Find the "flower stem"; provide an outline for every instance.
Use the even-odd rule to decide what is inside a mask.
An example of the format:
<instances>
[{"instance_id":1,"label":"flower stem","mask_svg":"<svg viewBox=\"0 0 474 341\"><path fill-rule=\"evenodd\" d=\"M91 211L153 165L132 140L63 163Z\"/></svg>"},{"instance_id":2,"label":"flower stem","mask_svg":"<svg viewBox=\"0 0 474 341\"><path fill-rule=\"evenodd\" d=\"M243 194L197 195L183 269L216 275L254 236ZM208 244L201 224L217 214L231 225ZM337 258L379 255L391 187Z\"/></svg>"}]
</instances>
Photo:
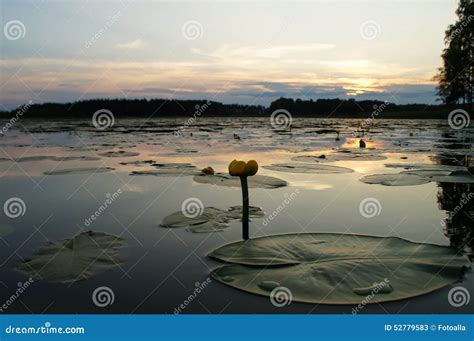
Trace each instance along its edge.
<instances>
[{"instance_id":1,"label":"flower stem","mask_svg":"<svg viewBox=\"0 0 474 341\"><path fill-rule=\"evenodd\" d=\"M242 236L244 240L248 240L249 238L249 204L248 187L247 176L241 176L240 179L241 180L242 196L243 201L242 202Z\"/></svg>"}]
</instances>

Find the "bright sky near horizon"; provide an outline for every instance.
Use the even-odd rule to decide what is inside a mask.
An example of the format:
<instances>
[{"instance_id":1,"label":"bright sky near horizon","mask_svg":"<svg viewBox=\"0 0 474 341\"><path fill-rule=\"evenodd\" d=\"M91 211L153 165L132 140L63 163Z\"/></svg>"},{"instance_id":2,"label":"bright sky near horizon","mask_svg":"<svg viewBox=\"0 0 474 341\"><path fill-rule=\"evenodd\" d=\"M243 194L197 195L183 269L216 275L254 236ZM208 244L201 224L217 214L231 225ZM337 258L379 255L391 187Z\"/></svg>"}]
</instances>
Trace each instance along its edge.
<instances>
[{"instance_id":1,"label":"bright sky near horizon","mask_svg":"<svg viewBox=\"0 0 474 341\"><path fill-rule=\"evenodd\" d=\"M434 76L441 65L444 31L455 19L456 0L370 1L235 1L231 2L217 1L101 1L1 0L1 21L0 104L9 109L26 102L67 102L98 97L117 98L161 98L210 99L226 103L267 104L280 96L307 99L332 98L380 99L398 103L436 103Z\"/></svg>"}]
</instances>

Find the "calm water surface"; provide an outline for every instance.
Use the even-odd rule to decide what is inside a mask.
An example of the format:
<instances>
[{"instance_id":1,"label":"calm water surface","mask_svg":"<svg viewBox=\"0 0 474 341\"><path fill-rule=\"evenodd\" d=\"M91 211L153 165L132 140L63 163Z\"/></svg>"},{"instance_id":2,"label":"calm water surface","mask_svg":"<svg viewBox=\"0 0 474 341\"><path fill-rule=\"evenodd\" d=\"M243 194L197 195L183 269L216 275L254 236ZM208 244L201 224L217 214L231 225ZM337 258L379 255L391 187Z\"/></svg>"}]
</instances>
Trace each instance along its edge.
<instances>
[{"instance_id":1,"label":"calm water surface","mask_svg":"<svg viewBox=\"0 0 474 341\"><path fill-rule=\"evenodd\" d=\"M192 233L184 228L170 229L159 226L165 216L180 210L184 200L197 197L204 205L224 209L241 204L240 188L195 183L192 176L131 176L132 171L154 169L151 165L121 164L136 161L152 160L158 163L190 163L200 168L211 166L218 172L225 172L231 159L256 159L260 166L286 162L298 155L327 155L335 149L358 150L359 137L354 133L361 120L293 119L292 130L274 131L267 119L249 118L241 119L199 118L195 124L183 127L186 121L181 119L139 120L117 119L113 127L105 131L97 131L90 121L22 121L0 138L0 159L16 159L31 156L92 156L100 159L64 161L38 159L24 162L0 161L0 198L2 203L13 197L21 198L26 204L26 214L14 219L1 214L0 223L13 227L13 233L1 238L0 296L4 302L16 289L18 282L25 282L28 276L15 270L16 265L31 256L48 242L69 238L85 230L102 231L123 237L126 243L120 250L121 264L85 280L69 284L59 284L37 280L8 308L8 312L89 313L172 313L193 291L197 284L206 281L209 271L222 264L205 256L213 249L241 238L240 222L232 221L228 230L212 233ZM250 229L252 237L284 233L325 232L365 234L380 236L396 236L414 241L454 246L472 254L473 202L464 206L446 228L440 222L459 204L463 194L474 192L471 185L430 183L422 185L398 187L365 184L359 180L362 176L379 173L397 173L403 169L386 168L385 164L398 162L472 165L474 129L453 130L443 121L425 120L377 120L364 138L372 153L388 158L380 161L338 161L326 164L351 168L355 172L342 174L293 174L260 169L258 174L275 176L288 182L288 187L273 189L251 188L250 205L261 207L267 218L288 196L294 198L270 223L264 224L262 219L253 219ZM212 281L185 309L184 313L337 313L351 313L352 306L313 305L293 303L283 308L275 308L268 298L245 293ZM446 299L450 286L430 294L408 300L364 307L363 313L464 313L473 311L473 303L460 308L451 307ZM95 307L90 294L99 286L114 288L115 300L113 305L103 308ZM113 172L57 175L44 175L48 171L101 166L114 168ZM379 215L369 219L360 214L359 205L365 198L375 198L381 203ZM96 220L87 225L84 220L95 212L111 193L122 192ZM131 157L109 157L100 155L110 151L131 151L139 154ZM474 278L472 271L467 273L461 285L473 289ZM240 141L234 140L234 134L239 134Z\"/></svg>"}]
</instances>

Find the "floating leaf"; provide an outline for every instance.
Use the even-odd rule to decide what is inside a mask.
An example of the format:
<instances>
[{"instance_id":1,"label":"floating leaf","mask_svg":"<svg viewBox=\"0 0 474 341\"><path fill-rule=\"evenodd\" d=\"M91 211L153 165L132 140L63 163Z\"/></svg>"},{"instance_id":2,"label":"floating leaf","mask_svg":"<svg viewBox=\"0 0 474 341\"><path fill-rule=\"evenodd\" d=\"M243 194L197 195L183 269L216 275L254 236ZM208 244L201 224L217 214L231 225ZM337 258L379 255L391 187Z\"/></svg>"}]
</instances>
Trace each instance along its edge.
<instances>
[{"instance_id":1,"label":"floating leaf","mask_svg":"<svg viewBox=\"0 0 474 341\"><path fill-rule=\"evenodd\" d=\"M329 174L350 173L354 171L349 168L319 164L301 163L281 163L279 164L275 164L268 166L263 166L263 168L275 171L285 172L292 173L302 173L325 174Z\"/></svg>"},{"instance_id":2,"label":"floating leaf","mask_svg":"<svg viewBox=\"0 0 474 341\"><path fill-rule=\"evenodd\" d=\"M377 303L404 299L428 293L458 281L462 276L465 269L471 266L470 261L452 248L436 245L417 243L394 237L376 237L361 235L325 233L306 233L269 236L228 244L210 253L210 257L232 264L215 269L211 273L212 278L222 283L241 290L269 297L272 287L283 286L290 290L294 301L315 304L360 304L363 296L372 295L368 303Z\"/></svg>"},{"instance_id":3,"label":"floating leaf","mask_svg":"<svg viewBox=\"0 0 474 341\"><path fill-rule=\"evenodd\" d=\"M130 157L137 156L140 154L136 152L134 152L121 150L119 151L111 151L98 154L101 156L113 158L118 157Z\"/></svg>"},{"instance_id":4,"label":"floating leaf","mask_svg":"<svg viewBox=\"0 0 474 341\"><path fill-rule=\"evenodd\" d=\"M222 186L233 187L240 187L241 185L239 177L232 176L228 174L220 173L215 173L214 175L210 175L202 174L197 175L193 178L195 182L206 184L210 184ZM287 182L281 179L275 177L260 175L255 175L248 178L248 186L251 188L262 188L269 189L283 187L288 186Z\"/></svg>"},{"instance_id":5,"label":"floating leaf","mask_svg":"<svg viewBox=\"0 0 474 341\"><path fill-rule=\"evenodd\" d=\"M100 160L100 158L91 156L26 156L28 157L23 157L15 159L1 158L0 157L0 162L2 161L21 162L29 162L42 161L47 160L60 162L73 161L81 160L82 161L93 161Z\"/></svg>"},{"instance_id":6,"label":"floating leaf","mask_svg":"<svg viewBox=\"0 0 474 341\"><path fill-rule=\"evenodd\" d=\"M425 184L431 182L428 178L420 176L415 174L407 173L397 173L393 174L379 174L364 176L359 180L363 182L369 184L378 184L386 186L409 186L420 185Z\"/></svg>"},{"instance_id":7,"label":"floating leaf","mask_svg":"<svg viewBox=\"0 0 474 341\"><path fill-rule=\"evenodd\" d=\"M320 163L324 162L347 161L375 161L384 160L388 158L382 155L365 153L359 152L352 152L348 153L344 152L343 153L329 154L325 155L325 154L317 156L311 155L303 155L294 157L290 160L300 162L313 162Z\"/></svg>"},{"instance_id":8,"label":"floating leaf","mask_svg":"<svg viewBox=\"0 0 474 341\"><path fill-rule=\"evenodd\" d=\"M443 165L432 164L412 163L388 163L390 164L385 164L386 167L391 168L401 168L410 169L425 170L446 171L448 172L458 170L468 170L466 169L468 168L459 166Z\"/></svg>"},{"instance_id":9,"label":"floating leaf","mask_svg":"<svg viewBox=\"0 0 474 341\"><path fill-rule=\"evenodd\" d=\"M68 175L83 174L98 173L102 173L109 172L114 170L114 168L108 167L92 167L88 168L81 168L63 169L55 170L44 172L45 175Z\"/></svg>"},{"instance_id":10,"label":"floating leaf","mask_svg":"<svg viewBox=\"0 0 474 341\"><path fill-rule=\"evenodd\" d=\"M429 177L430 180L443 183L474 183L474 174L468 171L462 170L458 170L445 175L434 175Z\"/></svg>"},{"instance_id":11,"label":"floating leaf","mask_svg":"<svg viewBox=\"0 0 474 341\"><path fill-rule=\"evenodd\" d=\"M190 176L200 174L200 171L194 165L187 163L169 163L167 164L152 164L157 169L145 170L133 171L130 175L143 175L164 176Z\"/></svg>"},{"instance_id":12,"label":"floating leaf","mask_svg":"<svg viewBox=\"0 0 474 341\"><path fill-rule=\"evenodd\" d=\"M123 239L119 237L100 232L88 231L64 240L50 243L36 252L31 259L19 264L17 269L35 278L50 282L69 283L90 278L97 272L111 268L119 264L118 254L118 250L123 244Z\"/></svg>"},{"instance_id":13,"label":"floating leaf","mask_svg":"<svg viewBox=\"0 0 474 341\"><path fill-rule=\"evenodd\" d=\"M176 212L164 218L160 226L170 228L189 227L190 232L199 233L204 233L220 231L229 227L229 221L234 220L241 219L242 215L242 206L233 206L226 211L211 207L205 207L200 215L194 217L184 215L182 211ZM249 216L253 218L256 217L263 217L264 213L260 208L249 206Z\"/></svg>"}]
</instances>

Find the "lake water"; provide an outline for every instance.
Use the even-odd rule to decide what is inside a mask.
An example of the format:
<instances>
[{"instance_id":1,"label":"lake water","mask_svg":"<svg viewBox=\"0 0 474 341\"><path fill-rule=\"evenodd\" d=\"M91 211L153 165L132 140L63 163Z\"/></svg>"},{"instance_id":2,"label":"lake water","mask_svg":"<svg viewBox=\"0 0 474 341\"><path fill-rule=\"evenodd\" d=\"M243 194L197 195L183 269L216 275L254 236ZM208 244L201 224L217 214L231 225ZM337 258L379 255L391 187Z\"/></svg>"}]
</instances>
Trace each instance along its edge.
<instances>
[{"instance_id":1,"label":"lake water","mask_svg":"<svg viewBox=\"0 0 474 341\"><path fill-rule=\"evenodd\" d=\"M4 302L29 277L15 268L49 242L70 238L83 231L92 230L120 236L126 241L119 251L120 263L85 280L68 283L51 283L37 279L4 311L12 313L173 313L193 292L195 288L207 280L209 271L223 264L207 257L208 253L220 246L241 239L240 221L231 220L227 229L211 233L192 233L186 228L167 228L159 226L163 218L180 210L185 199L196 198L206 207L215 207L224 210L242 203L240 188L197 183L191 175L130 175L133 171L154 170L157 166L132 162L151 160L158 164L189 163L200 169L210 165L218 172L226 173L228 163L234 159L246 160L255 159L260 164L259 174L273 176L287 181L289 186L278 188L250 188L250 205L262 208L266 218L277 210L273 220L254 218L250 224L251 237L285 233L326 232L395 236L413 241L453 246L471 255L474 209L472 201L463 205L446 227L440 222L459 205L463 196L473 192L473 186L465 183L438 183L434 181L417 186L386 186L361 182L362 176L400 172L404 169L385 167L389 163L415 163L472 166L474 129L452 130L445 121L427 120L376 120L364 137L368 154L380 156L372 160L340 160L323 164L351 168L354 172L337 174L288 173L261 168L276 163L289 163L297 155L332 155L337 149L349 154L359 151L359 138L355 132L362 120L293 118L292 129L274 130L267 118L201 118L188 126L185 119L116 119L113 127L103 131L97 130L90 121L65 121L21 120L0 139L0 201L2 205L11 198L20 198L24 203L24 214L12 219L2 212L0 223L13 229L1 239L0 296ZM274 307L268 298L251 294L212 281L181 312L190 313L351 313L352 306L313 305L293 302L282 308ZM473 311L473 303L457 308L448 303L449 286L429 294L407 300L366 306L362 313L465 313ZM106 307L97 307L91 299L93 291L102 285L113 289L114 303ZM376 216L367 217L359 211L361 202L368 198L376 199L379 204ZM73 173L45 175L58 170L109 167L113 171L101 173L85 170L80 174ZM91 222L85 220L95 213L108 197L118 192L113 202ZM468 270L461 283L464 287L473 289L474 275ZM59 159L74 156L90 159ZM283 210L277 209L289 197ZM129 157L127 153L107 153L119 151L132 152ZM49 159L38 156L56 156Z\"/></svg>"}]
</instances>

